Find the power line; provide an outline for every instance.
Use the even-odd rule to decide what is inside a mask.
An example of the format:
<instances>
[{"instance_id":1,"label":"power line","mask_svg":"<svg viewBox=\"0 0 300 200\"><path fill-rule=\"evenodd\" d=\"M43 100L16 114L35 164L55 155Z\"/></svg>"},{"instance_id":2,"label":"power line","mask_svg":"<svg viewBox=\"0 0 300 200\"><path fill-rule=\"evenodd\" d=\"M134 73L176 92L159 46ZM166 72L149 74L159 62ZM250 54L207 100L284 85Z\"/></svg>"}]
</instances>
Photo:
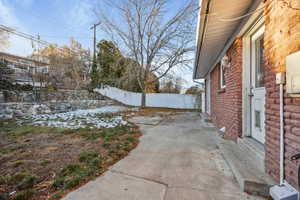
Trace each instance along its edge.
<instances>
[{"instance_id":1,"label":"power line","mask_svg":"<svg viewBox=\"0 0 300 200\"><path fill-rule=\"evenodd\" d=\"M232 18L226 18L218 17L216 14L216 16L219 21L226 22L236 21L249 16L255 13L259 12L265 8L265 6L261 6L263 7L257 9L257 10L250 12L247 13L241 16L236 17Z\"/></svg>"},{"instance_id":2,"label":"power line","mask_svg":"<svg viewBox=\"0 0 300 200\"><path fill-rule=\"evenodd\" d=\"M11 33L16 35L30 40L33 41L37 42L46 46L50 45L51 44L47 42L42 40L39 40L38 37L36 37L32 35L18 31L12 28L2 25L0 25L0 30L7 31L5 32Z\"/></svg>"},{"instance_id":3,"label":"power line","mask_svg":"<svg viewBox=\"0 0 300 200\"><path fill-rule=\"evenodd\" d=\"M224 22L227 22L236 21L249 16L255 13L259 12L265 8L265 6L264 6L260 8L257 9L257 10L250 12L249 12L243 15L232 18L225 18L218 15L218 13L211 13L200 15L203 16L214 16L218 19L217 20Z\"/></svg>"},{"instance_id":4,"label":"power line","mask_svg":"<svg viewBox=\"0 0 300 200\"><path fill-rule=\"evenodd\" d=\"M48 47L52 45L56 45L55 44L47 42L48 41L42 40L41 40L39 35L38 37L19 31L18 31L14 29L7 26L1 25L0 23L0 30L5 31L12 34L19 36L32 41L33 43L33 41L37 42L37 43L45 46ZM70 49L69 50L70 52L76 55L78 55L78 53ZM62 51L65 50L62 48L57 46L57 50L58 49Z\"/></svg>"},{"instance_id":5,"label":"power line","mask_svg":"<svg viewBox=\"0 0 300 200\"><path fill-rule=\"evenodd\" d=\"M93 38L94 37L85 36L87 37L83 36L60 36L46 35L41 35L42 37L53 38L64 38L68 39L68 38L83 39L92 40Z\"/></svg>"}]
</instances>

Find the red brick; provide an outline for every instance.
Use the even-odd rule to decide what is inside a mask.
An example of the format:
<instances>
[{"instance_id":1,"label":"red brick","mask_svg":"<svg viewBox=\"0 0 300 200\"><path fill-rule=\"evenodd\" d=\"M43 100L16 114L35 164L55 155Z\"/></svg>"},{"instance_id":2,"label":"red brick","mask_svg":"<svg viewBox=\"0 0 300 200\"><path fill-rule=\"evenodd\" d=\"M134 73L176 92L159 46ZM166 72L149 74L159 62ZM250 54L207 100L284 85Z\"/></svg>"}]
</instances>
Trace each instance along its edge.
<instances>
[{"instance_id":1,"label":"red brick","mask_svg":"<svg viewBox=\"0 0 300 200\"><path fill-rule=\"evenodd\" d=\"M300 32L300 15L299 10L295 10L287 7L281 6L275 1L270 0L266 0L264 13L265 19L265 33L264 37L265 57L265 76L266 98L266 112L265 129L266 135L265 152L265 159L266 171L277 181L279 181L279 154L280 144L279 93L279 87L275 82L276 72L285 71L285 58L290 54L300 50L300 37L296 34ZM217 65L211 73L211 104L212 118L219 128L226 127L226 137L235 139L242 134L242 42L241 38L237 38L226 54L231 58L231 68L226 71L226 90L220 93L219 86L219 68ZM287 181L295 187L298 187L297 173L300 162L295 163L288 160L292 154L300 152L300 98L291 98L288 94L284 94L284 110L286 138L285 171ZM287 0L288 2L293 0Z\"/></svg>"}]
</instances>

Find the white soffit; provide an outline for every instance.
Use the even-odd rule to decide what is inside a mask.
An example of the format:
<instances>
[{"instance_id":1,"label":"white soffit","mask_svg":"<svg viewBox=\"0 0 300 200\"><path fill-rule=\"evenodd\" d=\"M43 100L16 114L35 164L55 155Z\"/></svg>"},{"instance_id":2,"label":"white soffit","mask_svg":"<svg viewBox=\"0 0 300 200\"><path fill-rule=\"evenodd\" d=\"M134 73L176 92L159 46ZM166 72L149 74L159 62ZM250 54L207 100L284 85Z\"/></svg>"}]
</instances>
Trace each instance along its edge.
<instances>
[{"instance_id":1,"label":"white soffit","mask_svg":"<svg viewBox=\"0 0 300 200\"><path fill-rule=\"evenodd\" d=\"M194 78L204 78L207 74L214 66L220 57L225 48L233 42L232 38L236 37L241 27L242 22L244 22L246 18L242 18L238 20L230 21L226 21L226 19L230 19L242 16L256 9L257 8L256 4L258 5L260 1L254 0L203 0L201 4L202 5L201 10L200 24L199 28L197 49L194 73ZM206 15L207 7L209 10L208 15Z\"/></svg>"}]
</instances>

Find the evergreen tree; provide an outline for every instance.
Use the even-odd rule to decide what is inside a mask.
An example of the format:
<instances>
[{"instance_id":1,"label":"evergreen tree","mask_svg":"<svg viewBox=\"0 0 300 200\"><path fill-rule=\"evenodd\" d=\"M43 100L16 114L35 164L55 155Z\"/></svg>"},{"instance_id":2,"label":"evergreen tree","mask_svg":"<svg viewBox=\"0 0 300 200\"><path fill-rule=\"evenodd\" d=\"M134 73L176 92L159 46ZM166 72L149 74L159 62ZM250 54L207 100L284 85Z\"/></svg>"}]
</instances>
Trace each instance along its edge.
<instances>
[{"instance_id":1,"label":"evergreen tree","mask_svg":"<svg viewBox=\"0 0 300 200\"><path fill-rule=\"evenodd\" d=\"M96 88L99 84L99 75L98 73L96 60L93 60L91 71L90 78L91 76L91 84L92 88Z\"/></svg>"},{"instance_id":2,"label":"evergreen tree","mask_svg":"<svg viewBox=\"0 0 300 200\"><path fill-rule=\"evenodd\" d=\"M113 86L122 89L135 92L142 92L142 91L135 73L134 70L139 67L141 67L138 62L130 58L124 57L121 52L118 48L113 42L102 40L97 44L98 52L96 61L93 65L91 75L93 88L100 84ZM155 82L148 83L148 88L149 88L148 92L157 92L158 90L159 81ZM155 79L155 75L151 74L150 73L149 80ZM96 69L98 65L98 70ZM142 72L145 70L141 70Z\"/></svg>"}]
</instances>

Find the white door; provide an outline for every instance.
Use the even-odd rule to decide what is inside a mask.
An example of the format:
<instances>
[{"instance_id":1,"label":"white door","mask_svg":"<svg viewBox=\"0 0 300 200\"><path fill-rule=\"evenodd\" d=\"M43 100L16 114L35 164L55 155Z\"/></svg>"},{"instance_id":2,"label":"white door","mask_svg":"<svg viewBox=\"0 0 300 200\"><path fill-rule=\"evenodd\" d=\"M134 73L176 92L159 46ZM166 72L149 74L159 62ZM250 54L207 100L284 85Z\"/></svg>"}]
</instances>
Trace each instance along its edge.
<instances>
[{"instance_id":1,"label":"white door","mask_svg":"<svg viewBox=\"0 0 300 200\"><path fill-rule=\"evenodd\" d=\"M258 141L263 144L265 143L265 99L266 93L264 79L265 72L264 57L264 26L263 26L251 36L251 98L251 136Z\"/></svg>"}]
</instances>

